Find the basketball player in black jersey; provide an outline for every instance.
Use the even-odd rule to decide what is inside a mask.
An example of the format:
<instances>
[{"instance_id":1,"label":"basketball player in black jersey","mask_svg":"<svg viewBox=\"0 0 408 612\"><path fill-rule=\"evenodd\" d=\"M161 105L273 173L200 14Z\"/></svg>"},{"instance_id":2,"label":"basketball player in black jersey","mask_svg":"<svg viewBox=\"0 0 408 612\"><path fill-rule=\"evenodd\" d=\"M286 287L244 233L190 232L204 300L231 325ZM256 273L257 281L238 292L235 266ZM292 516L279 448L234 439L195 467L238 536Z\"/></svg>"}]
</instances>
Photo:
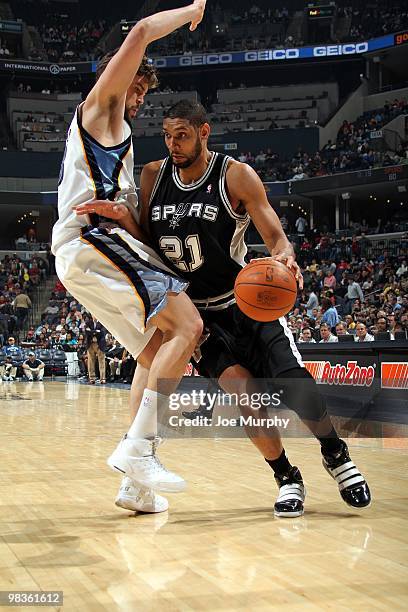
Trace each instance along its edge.
<instances>
[{"instance_id":1,"label":"basketball player in black jersey","mask_svg":"<svg viewBox=\"0 0 408 612\"><path fill-rule=\"evenodd\" d=\"M207 145L210 129L204 108L198 104L183 100L167 111L163 125L165 143L170 154L167 159L148 164L144 167L141 178L142 225L149 233L154 247L168 265L190 282L188 294L197 307L210 334L201 347L202 358L196 366L201 375L217 379L221 388L229 394L260 390L253 378L260 379L278 378L284 404L296 411L320 442L324 467L337 482L343 501L354 507L366 507L370 502L370 492L366 481L350 459L346 443L338 438L327 413L325 404L311 375L306 370L284 318L270 323L259 323L246 317L236 306L233 294L235 278L244 264L245 253L244 234L251 219L273 258L282 261L292 269L301 285L302 279L291 244L284 233L278 218L268 202L262 182L252 168L223 155L208 151ZM279 516L298 516L302 514L305 492L300 471L287 460L278 432L273 438L268 432L253 428L248 434L273 470L280 489L274 512Z\"/></svg>"}]
</instances>

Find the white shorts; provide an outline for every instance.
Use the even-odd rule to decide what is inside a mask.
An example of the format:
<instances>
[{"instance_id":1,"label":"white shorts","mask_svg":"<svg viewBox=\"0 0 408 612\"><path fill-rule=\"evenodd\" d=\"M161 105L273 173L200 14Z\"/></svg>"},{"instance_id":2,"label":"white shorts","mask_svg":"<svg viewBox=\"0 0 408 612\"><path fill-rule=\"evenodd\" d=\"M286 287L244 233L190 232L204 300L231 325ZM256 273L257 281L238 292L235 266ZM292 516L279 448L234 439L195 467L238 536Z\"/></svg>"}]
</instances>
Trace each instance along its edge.
<instances>
[{"instance_id":1,"label":"white shorts","mask_svg":"<svg viewBox=\"0 0 408 612\"><path fill-rule=\"evenodd\" d=\"M143 350L156 330L153 325L146 329L148 321L167 305L167 292L179 293L187 289L188 283L176 277L160 260L154 251L134 238L127 232L119 227L109 230L89 227L84 229L81 236L59 247L56 254L56 271L59 278L69 292L93 315L99 320L114 337L136 358Z\"/></svg>"}]
</instances>

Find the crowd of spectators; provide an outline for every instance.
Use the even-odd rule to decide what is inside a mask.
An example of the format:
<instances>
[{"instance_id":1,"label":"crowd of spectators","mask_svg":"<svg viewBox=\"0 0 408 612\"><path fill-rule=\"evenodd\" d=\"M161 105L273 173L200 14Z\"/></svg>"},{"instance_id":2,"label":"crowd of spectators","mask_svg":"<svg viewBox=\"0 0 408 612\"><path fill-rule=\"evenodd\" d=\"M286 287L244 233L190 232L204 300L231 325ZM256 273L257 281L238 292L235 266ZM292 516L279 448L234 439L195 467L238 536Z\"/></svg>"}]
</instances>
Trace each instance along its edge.
<instances>
[{"instance_id":1,"label":"crowd of spectators","mask_svg":"<svg viewBox=\"0 0 408 612\"><path fill-rule=\"evenodd\" d=\"M29 312L32 306L31 297L33 288L39 285L42 279L46 279L48 267L44 260L33 255L29 260L23 260L14 254L13 256L8 255L1 261L0 266L0 346L3 346L6 340L10 334L17 333L23 328Z\"/></svg>"},{"instance_id":2,"label":"crowd of spectators","mask_svg":"<svg viewBox=\"0 0 408 612\"><path fill-rule=\"evenodd\" d=\"M267 0L257 0L246 5L229 0L221 2L216 3L206 15L197 34L181 30L168 37L153 44L149 53L156 55L204 53L301 46L310 43L306 27L301 28L304 38L294 35L289 27L295 12L285 7L271 7ZM61 11L55 14L47 10L47 3L13 2L17 17L24 19L30 25L36 25L42 42L43 48L32 47L28 58L37 61L64 62L93 60L98 52L98 46L101 39L111 25L102 20L90 19L80 20L79 13L65 14ZM343 42L349 40L359 40L405 30L408 26L408 11L405 3L400 0L392 0L384 5L379 3L362 6L357 3L353 6L339 6L337 20L335 19L328 38L320 43ZM345 16L351 25L340 34L337 33L337 21ZM14 51L6 44L0 44L0 55L13 55ZM167 4L162 2L158 8L165 8Z\"/></svg>"},{"instance_id":3,"label":"crowd of spectators","mask_svg":"<svg viewBox=\"0 0 408 612\"><path fill-rule=\"evenodd\" d=\"M349 341L396 340L406 339L408 332L408 236L399 241L397 252L390 253L387 249L374 249L363 231L358 238L355 234L351 239L308 232L304 223L302 231L294 245L304 278L304 288L299 297L294 309L288 316L288 324L297 342L338 342L339 336L346 336Z\"/></svg>"},{"instance_id":4,"label":"crowd of spectators","mask_svg":"<svg viewBox=\"0 0 408 612\"><path fill-rule=\"evenodd\" d=\"M165 39L155 42L149 49L149 54L153 56L162 55L189 55L195 53L208 53L247 49L248 50L280 46L284 47L285 33L292 14L286 7L274 8L265 0L258 0L250 5L238 4L231 0L223 0L222 4L218 2L212 6L211 11L206 13L197 33L190 33L185 30L180 30Z\"/></svg>"},{"instance_id":5,"label":"crowd of spectators","mask_svg":"<svg viewBox=\"0 0 408 612\"><path fill-rule=\"evenodd\" d=\"M47 78L47 85L37 83L36 81L28 82L25 79L25 82L19 82L18 85L10 84L10 91L15 97L15 94L34 94L51 95L77 93L80 91L80 85L77 80L67 83L56 80L57 81L51 81Z\"/></svg>"},{"instance_id":6,"label":"crowd of spectators","mask_svg":"<svg viewBox=\"0 0 408 612\"><path fill-rule=\"evenodd\" d=\"M48 304L43 313L39 325L30 326L24 337L20 337L20 344L24 347L29 347L36 351L36 355L43 355L57 350L76 354L79 377L87 380L93 385L97 380L102 384L115 381L130 383L136 366L134 359L128 353L89 312L67 293L61 282L57 281Z\"/></svg>"},{"instance_id":7,"label":"crowd of spectators","mask_svg":"<svg viewBox=\"0 0 408 612\"><path fill-rule=\"evenodd\" d=\"M370 38L382 36L386 34L400 31L404 29L408 26L408 8L406 2L393 0L392 2L361 4L357 3L353 6L343 7L342 14L351 17L351 27L347 37L348 40L360 40L363 38Z\"/></svg>"},{"instance_id":8,"label":"crowd of spectators","mask_svg":"<svg viewBox=\"0 0 408 612\"><path fill-rule=\"evenodd\" d=\"M255 3L239 7L236 2L227 2L231 11L231 22L234 24L243 24L247 25L251 24L280 23L287 25L289 20L290 13L287 7L271 7L269 1L262 1L259 0ZM219 14L225 10L224 2L222 7L218 2L215 6L215 12Z\"/></svg>"},{"instance_id":9,"label":"crowd of spectators","mask_svg":"<svg viewBox=\"0 0 408 612\"><path fill-rule=\"evenodd\" d=\"M93 11L85 8L80 12L77 3L72 3L71 6L67 3L61 8L48 2L37 2L30 0L16 0L11 3L14 17L23 20L27 25L36 27L38 33L37 38L31 35L32 47L29 51L28 59L35 61L47 61L52 63L86 61L94 60L98 54L97 47L102 37L109 27L106 21L98 18L89 18Z\"/></svg>"},{"instance_id":10,"label":"crowd of spectators","mask_svg":"<svg viewBox=\"0 0 408 612\"><path fill-rule=\"evenodd\" d=\"M269 2L260 0L244 6L232 1L224 0L221 7L220 3L216 3L211 12L211 20L206 16L201 26L199 35L192 35L180 32L154 44L151 50L152 55L162 55L223 52L237 50L248 50L270 48L292 48L309 44L314 37L308 32L306 15L303 27L294 34L294 28L288 29L295 12L285 7L271 7ZM338 11L332 27L326 30L331 34L321 36L317 42L324 43L339 43L351 40L360 40L404 30L408 25L408 12L405 4L399 0L393 0L382 5L362 7L358 5L354 6L338 6ZM341 18L347 18L348 27L338 29Z\"/></svg>"},{"instance_id":11,"label":"crowd of spectators","mask_svg":"<svg viewBox=\"0 0 408 612\"><path fill-rule=\"evenodd\" d=\"M380 131L391 119L399 115L408 113L408 104L406 99L402 100L395 100L391 102L386 102L383 108L368 112L358 118L354 122L344 121L338 132L336 143L329 140L322 150L312 154L305 152L300 146L294 154L291 160L281 159L280 155L270 149L254 155L250 152L241 152L237 158L241 161L247 163L255 168L263 181L301 180L312 177L378 167L404 164L408 164L408 143L400 142L397 146L395 151L389 150L375 150L374 145L375 139L371 139L370 134L374 133L378 138L382 138Z\"/></svg>"},{"instance_id":12,"label":"crowd of spectators","mask_svg":"<svg viewBox=\"0 0 408 612\"><path fill-rule=\"evenodd\" d=\"M94 60L96 56L96 49L106 29L106 22L102 20L97 21L86 21L80 25L68 23L55 22L53 25L43 24L40 28L40 33L44 46L46 55L45 59L51 62L70 62Z\"/></svg>"},{"instance_id":13,"label":"crowd of spectators","mask_svg":"<svg viewBox=\"0 0 408 612\"><path fill-rule=\"evenodd\" d=\"M270 2L261 0L245 5L240 5L232 0L224 0L222 4L216 3L211 12L211 20L206 17L200 29L200 35L194 36L179 33L152 45L152 55L205 53L272 48L277 49L299 47L310 43L313 38L312 34L308 34L306 15L302 33L297 35L288 29L295 12L285 7L271 7ZM406 4L400 0L392 0L383 4L378 3L362 6L357 3L353 6L342 6L338 3L338 11L332 27L327 29L330 34L321 36L318 43L339 43L352 40L362 40L404 30L408 27L408 10ZM350 26L339 30L337 24L345 17Z\"/></svg>"},{"instance_id":14,"label":"crowd of spectators","mask_svg":"<svg viewBox=\"0 0 408 612\"><path fill-rule=\"evenodd\" d=\"M381 340L397 341L406 337L408 329L408 237L400 241L397 254L391 254L383 249L379 251L373 250L364 232L350 239L323 234L307 232L307 223L296 223L298 234L294 244L304 277L304 289L300 294L293 310L287 317L289 327L298 343L338 342L340 336L344 336L350 341L364 341ZM75 354L79 377L90 384L112 382L131 382L136 364L135 360L81 304L67 293L63 285L57 281L48 304L37 326L31 326L24 337L20 339L23 345L36 351L37 358L46 352L58 350ZM248 259L258 256L255 252L249 252ZM14 345L14 339L10 338L6 346Z\"/></svg>"},{"instance_id":15,"label":"crowd of spectators","mask_svg":"<svg viewBox=\"0 0 408 612\"><path fill-rule=\"evenodd\" d=\"M31 350L24 353L16 341L15 337L10 337L5 346L1 348L0 363L0 380L13 382L17 377L19 373L27 380L31 382L38 381L42 381L45 373L45 363Z\"/></svg>"},{"instance_id":16,"label":"crowd of spectators","mask_svg":"<svg viewBox=\"0 0 408 612\"><path fill-rule=\"evenodd\" d=\"M49 140L55 138L59 140L65 140L65 129L63 133L60 128L64 126L64 118L55 114L51 116L46 113L39 116L36 116L29 114L25 117L22 124L21 123L20 131L24 133L20 141L20 148L24 150L24 145L26 141L35 140L35 141L44 140ZM46 93L44 89L41 93Z\"/></svg>"}]
</instances>

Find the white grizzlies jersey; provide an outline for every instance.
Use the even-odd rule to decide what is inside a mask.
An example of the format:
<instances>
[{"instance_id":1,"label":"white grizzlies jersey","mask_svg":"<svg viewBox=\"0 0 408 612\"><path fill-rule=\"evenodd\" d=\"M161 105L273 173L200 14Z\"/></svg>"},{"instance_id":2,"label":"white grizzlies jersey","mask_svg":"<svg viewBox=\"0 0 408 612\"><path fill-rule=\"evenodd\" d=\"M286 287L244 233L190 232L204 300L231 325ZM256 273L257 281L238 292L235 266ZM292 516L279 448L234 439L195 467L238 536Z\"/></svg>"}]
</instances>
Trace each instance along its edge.
<instances>
[{"instance_id":1,"label":"white grizzlies jersey","mask_svg":"<svg viewBox=\"0 0 408 612\"><path fill-rule=\"evenodd\" d=\"M123 200L135 217L138 204L134 179L134 164L132 138L130 125L124 120L123 142L114 146L106 147L97 142L83 127L81 119L82 109L81 104L76 111L68 132L64 156L61 167L58 189L58 213L59 217L53 229L52 242L52 251L55 255L60 246L80 236L81 228L89 224L98 226L98 215L76 216L73 206L96 199Z\"/></svg>"}]
</instances>

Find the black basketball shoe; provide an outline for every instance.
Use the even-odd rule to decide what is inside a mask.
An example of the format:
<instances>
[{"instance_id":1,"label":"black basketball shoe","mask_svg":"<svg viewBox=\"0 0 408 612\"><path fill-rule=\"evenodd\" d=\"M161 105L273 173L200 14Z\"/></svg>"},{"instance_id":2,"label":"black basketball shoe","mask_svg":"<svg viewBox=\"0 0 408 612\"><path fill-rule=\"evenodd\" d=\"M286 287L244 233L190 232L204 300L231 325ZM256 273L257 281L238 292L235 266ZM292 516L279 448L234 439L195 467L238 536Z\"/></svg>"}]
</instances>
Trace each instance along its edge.
<instances>
[{"instance_id":1,"label":"black basketball shoe","mask_svg":"<svg viewBox=\"0 0 408 612\"><path fill-rule=\"evenodd\" d=\"M355 464L351 461L347 445L342 439L341 441L342 447L340 451L333 455L323 455L322 463L326 470L338 484L341 497L347 504L355 508L363 508L369 506L371 501L371 494L367 483Z\"/></svg>"},{"instance_id":2,"label":"black basketball shoe","mask_svg":"<svg viewBox=\"0 0 408 612\"><path fill-rule=\"evenodd\" d=\"M200 405L197 409L190 412L186 411L182 411L182 414L185 418L192 419L196 417L205 417L210 420L212 419L213 411L213 409L209 409L204 406L205 405Z\"/></svg>"},{"instance_id":3,"label":"black basketball shoe","mask_svg":"<svg viewBox=\"0 0 408 612\"><path fill-rule=\"evenodd\" d=\"M274 476L279 488L279 494L274 506L274 514L278 517L286 517L290 518L303 515L304 511L304 502L306 491L300 471L296 466L292 466L288 473Z\"/></svg>"}]
</instances>

